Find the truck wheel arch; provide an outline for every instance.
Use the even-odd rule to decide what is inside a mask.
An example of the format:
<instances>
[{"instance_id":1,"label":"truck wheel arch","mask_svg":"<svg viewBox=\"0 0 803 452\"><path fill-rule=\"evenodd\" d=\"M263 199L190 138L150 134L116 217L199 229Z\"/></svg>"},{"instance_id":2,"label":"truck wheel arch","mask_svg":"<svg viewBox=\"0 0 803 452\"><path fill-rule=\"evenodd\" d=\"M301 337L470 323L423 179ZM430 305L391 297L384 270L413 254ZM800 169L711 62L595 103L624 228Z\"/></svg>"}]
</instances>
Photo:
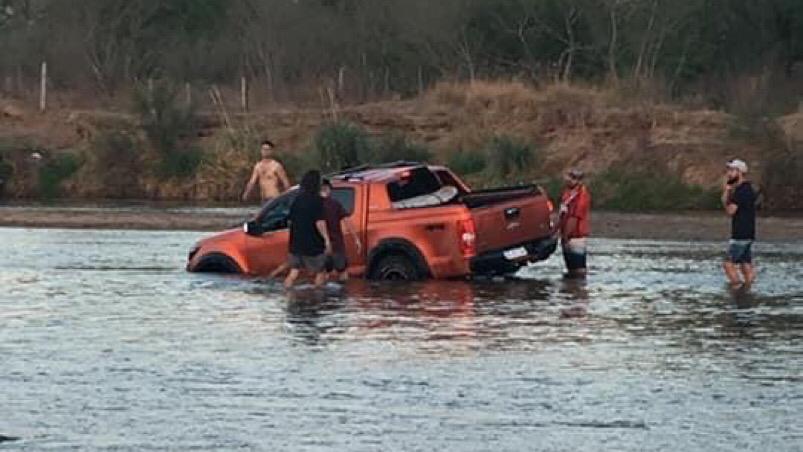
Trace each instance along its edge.
<instances>
[{"instance_id":1,"label":"truck wheel arch","mask_svg":"<svg viewBox=\"0 0 803 452\"><path fill-rule=\"evenodd\" d=\"M194 265L193 272L212 273L218 273L231 274L244 273L240 265L231 257L225 254L217 252L212 252L205 255L200 258L198 264Z\"/></svg>"},{"instance_id":2,"label":"truck wheel arch","mask_svg":"<svg viewBox=\"0 0 803 452\"><path fill-rule=\"evenodd\" d=\"M377 264L384 258L391 255L400 255L410 260L416 268L418 273L418 279L425 279L431 277L431 272L426 260L418 248L411 242L405 239L384 239L368 253L368 263L366 275L370 278L374 271Z\"/></svg>"}]
</instances>

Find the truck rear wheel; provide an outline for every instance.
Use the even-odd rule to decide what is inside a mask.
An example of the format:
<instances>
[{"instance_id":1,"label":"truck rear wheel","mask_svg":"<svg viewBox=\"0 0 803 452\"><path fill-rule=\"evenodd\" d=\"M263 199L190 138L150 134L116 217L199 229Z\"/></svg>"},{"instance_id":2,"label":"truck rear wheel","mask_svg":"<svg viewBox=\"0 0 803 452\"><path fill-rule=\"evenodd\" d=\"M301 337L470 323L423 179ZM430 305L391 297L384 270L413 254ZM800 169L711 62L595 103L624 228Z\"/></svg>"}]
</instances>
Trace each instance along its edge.
<instances>
[{"instance_id":1,"label":"truck rear wheel","mask_svg":"<svg viewBox=\"0 0 803 452\"><path fill-rule=\"evenodd\" d=\"M420 273L411 259L401 254L390 254L380 258L370 273L370 279L376 280L399 281L414 281L422 279Z\"/></svg>"}]
</instances>

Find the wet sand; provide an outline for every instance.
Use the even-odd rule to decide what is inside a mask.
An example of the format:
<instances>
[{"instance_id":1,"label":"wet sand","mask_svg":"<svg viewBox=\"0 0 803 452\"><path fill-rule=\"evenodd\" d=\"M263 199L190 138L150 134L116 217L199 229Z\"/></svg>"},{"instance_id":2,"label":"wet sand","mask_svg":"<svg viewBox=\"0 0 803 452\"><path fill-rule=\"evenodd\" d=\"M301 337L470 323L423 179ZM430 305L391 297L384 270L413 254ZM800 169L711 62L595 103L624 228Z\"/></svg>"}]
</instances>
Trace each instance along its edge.
<instances>
[{"instance_id":1,"label":"wet sand","mask_svg":"<svg viewBox=\"0 0 803 452\"><path fill-rule=\"evenodd\" d=\"M172 208L168 209L148 208L91 208L69 207L13 206L0 206L0 227L117 229L134 230L173 230L216 231L241 225L256 208ZM670 213L664 214L602 212L593 212L592 228L594 237L633 239L702 240L721 240L729 234L729 220L719 212ZM789 217L761 217L758 221L759 239L764 240L803 240L803 216Z\"/></svg>"}]
</instances>

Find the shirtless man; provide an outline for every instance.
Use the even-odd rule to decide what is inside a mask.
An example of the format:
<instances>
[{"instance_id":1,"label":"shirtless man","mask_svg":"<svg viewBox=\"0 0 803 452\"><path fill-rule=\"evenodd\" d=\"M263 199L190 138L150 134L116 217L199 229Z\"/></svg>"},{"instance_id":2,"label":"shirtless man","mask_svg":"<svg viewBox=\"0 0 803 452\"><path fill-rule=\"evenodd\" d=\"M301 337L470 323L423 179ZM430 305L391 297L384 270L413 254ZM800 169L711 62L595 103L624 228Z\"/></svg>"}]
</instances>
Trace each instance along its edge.
<instances>
[{"instance_id":1,"label":"shirtless man","mask_svg":"<svg viewBox=\"0 0 803 452\"><path fill-rule=\"evenodd\" d=\"M257 182L259 183L261 199L264 203L278 196L284 191L291 187L284 168L282 164L272 158L274 146L271 141L265 140L261 146L261 160L255 164L251 177L242 196L243 201L246 201Z\"/></svg>"}]
</instances>

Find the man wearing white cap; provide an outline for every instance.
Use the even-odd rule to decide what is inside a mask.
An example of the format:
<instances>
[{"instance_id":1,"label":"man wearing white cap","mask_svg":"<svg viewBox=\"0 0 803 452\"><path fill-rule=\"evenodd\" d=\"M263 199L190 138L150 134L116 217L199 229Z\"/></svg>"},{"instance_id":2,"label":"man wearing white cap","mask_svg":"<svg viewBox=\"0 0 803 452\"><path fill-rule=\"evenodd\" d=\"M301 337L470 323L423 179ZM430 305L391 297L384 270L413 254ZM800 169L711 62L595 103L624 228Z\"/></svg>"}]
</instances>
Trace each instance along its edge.
<instances>
[{"instance_id":1,"label":"man wearing white cap","mask_svg":"<svg viewBox=\"0 0 803 452\"><path fill-rule=\"evenodd\" d=\"M723 267L730 284L733 288L748 287L755 281L756 276L752 261L751 249L755 236L756 195L750 182L745 179L749 166L742 160L734 159L726 162L726 181L722 196L722 202L726 212L731 218L731 237Z\"/></svg>"}]
</instances>

